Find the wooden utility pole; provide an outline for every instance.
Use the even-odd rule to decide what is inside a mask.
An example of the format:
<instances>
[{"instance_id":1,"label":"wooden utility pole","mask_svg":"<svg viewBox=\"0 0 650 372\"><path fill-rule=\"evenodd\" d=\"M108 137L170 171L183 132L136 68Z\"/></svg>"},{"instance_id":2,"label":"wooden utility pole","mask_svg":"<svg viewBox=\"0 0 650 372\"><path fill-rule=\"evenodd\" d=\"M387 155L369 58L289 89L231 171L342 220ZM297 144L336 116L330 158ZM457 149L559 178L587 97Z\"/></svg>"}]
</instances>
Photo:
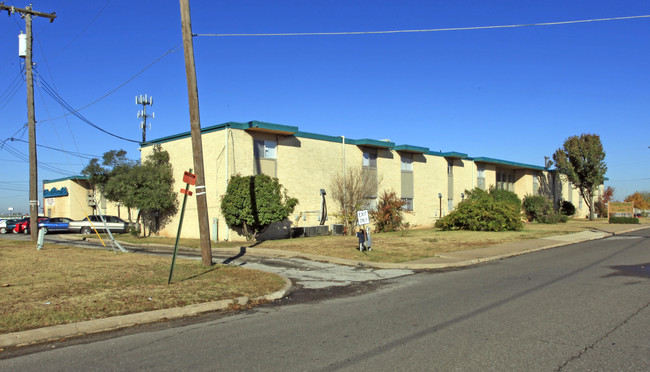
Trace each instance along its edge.
<instances>
[{"instance_id":1,"label":"wooden utility pole","mask_svg":"<svg viewBox=\"0 0 650 372\"><path fill-rule=\"evenodd\" d=\"M191 135L193 154L193 161L196 177L196 184L195 188L197 201L197 205L202 261L204 265L208 266L212 265L212 256L209 229L209 220L207 206L207 199L205 183L202 144L197 84L193 45L189 0L180 0L180 4L185 61L188 90L189 107L191 126Z\"/></svg>"},{"instance_id":2,"label":"wooden utility pole","mask_svg":"<svg viewBox=\"0 0 650 372\"><path fill-rule=\"evenodd\" d=\"M7 10L10 14L15 12L21 14L25 20L26 28L26 45L25 62L26 74L27 96L28 122L30 172L29 204L30 206L30 232L32 241L36 241L38 236L38 184L37 161L35 126L34 96L33 81L32 46L33 41L32 30L32 16L38 16L48 18L52 23L56 16L54 12L50 14L34 11L29 5L24 9L7 6L0 2L0 11Z\"/></svg>"}]
</instances>

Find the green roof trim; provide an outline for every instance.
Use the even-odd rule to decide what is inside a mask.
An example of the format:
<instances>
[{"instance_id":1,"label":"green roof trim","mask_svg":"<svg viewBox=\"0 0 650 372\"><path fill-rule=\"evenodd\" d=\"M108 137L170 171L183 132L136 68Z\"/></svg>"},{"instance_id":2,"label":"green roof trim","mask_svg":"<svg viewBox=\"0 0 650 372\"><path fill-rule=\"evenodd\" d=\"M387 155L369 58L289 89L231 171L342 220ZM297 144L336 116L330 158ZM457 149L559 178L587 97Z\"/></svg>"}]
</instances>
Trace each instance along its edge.
<instances>
[{"instance_id":1,"label":"green roof trim","mask_svg":"<svg viewBox=\"0 0 650 372\"><path fill-rule=\"evenodd\" d=\"M331 136L318 134L307 132L297 131L294 135L297 137L326 141L330 142L341 143L343 142L343 138L340 136ZM348 144L349 143L347 139L346 140L346 144Z\"/></svg>"},{"instance_id":2,"label":"green roof trim","mask_svg":"<svg viewBox=\"0 0 650 372\"><path fill-rule=\"evenodd\" d=\"M396 143L389 141L375 140L365 138L367 139L358 139L356 140L352 139L346 140L346 143L353 144L359 146L375 147L378 148L390 149L394 147Z\"/></svg>"},{"instance_id":3,"label":"green roof trim","mask_svg":"<svg viewBox=\"0 0 650 372\"><path fill-rule=\"evenodd\" d=\"M43 184L48 183L58 182L62 181L71 180L87 180L91 177L87 176L77 175L78 176L73 176L55 179L49 180L42 180Z\"/></svg>"},{"instance_id":4,"label":"green roof trim","mask_svg":"<svg viewBox=\"0 0 650 372\"><path fill-rule=\"evenodd\" d=\"M272 131L285 132L289 134L294 134L298 132L298 127L255 121L245 122L247 123L237 122L229 122L206 127L201 129L202 134L223 130L227 128L244 130L256 128L265 129ZM141 147L145 147L181 139L191 137L191 130L174 135L164 137L139 143Z\"/></svg>"},{"instance_id":5,"label":"green roof trim","mask_svg":"<svg viewBox=\"0 0 650 372\"><path fill-rule=\"evenodd\" d=\"M251 121L245 124L249 125L247 129L252 129L257 128L277 132L281 132L285 134L294 134L298 131L298 127L271 123L265 122L255 121Z\"/></svg>"},{"instance_id":6,"label":"green roof trim","mask_svg":"<svg viewBox=\"0 0 650 372\"><path fill-rule=\"evenodd\" d=\"M409 145L399 145L392 148L396 151L425 154L429 152L429 148Z\"/></svg>"},{"instance_id":7,"label":"green roof trim","mask_svg":"<svg viewBox=\"0 0 650 372\"><path fill-rule=\"evenodd\" d=\"M456 152L436 152L430 151L426 153L429 155L444 157L453 158L468 158L468 154L464 153Z\"/></svg>"},{"instance_id":8,"label":"green roof trim","mask_svg":"<svg viewBox=\"0 0 650 372\"><path fill-rule=\"evenodd\" d=\"M485 157L478 157L471 159L475 162L478 162L509 166L517 168L529 169L538 170L543 170L541 171L547 170L545 167L515 162L497 159Z\"/></svg>"}]
</instances>

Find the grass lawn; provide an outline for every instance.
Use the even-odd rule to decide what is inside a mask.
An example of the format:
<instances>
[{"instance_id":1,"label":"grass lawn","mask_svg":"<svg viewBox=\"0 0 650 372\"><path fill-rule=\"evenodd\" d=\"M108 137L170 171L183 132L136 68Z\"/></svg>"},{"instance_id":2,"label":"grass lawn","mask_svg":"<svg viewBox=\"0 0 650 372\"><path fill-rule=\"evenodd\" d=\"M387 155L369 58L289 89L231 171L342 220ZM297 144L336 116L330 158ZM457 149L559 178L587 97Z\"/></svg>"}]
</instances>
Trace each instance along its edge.
<instances>
[{"instance_id":1,"label":"grass lawn","mask_svg":"<svg viewBox=\"0 0 650 372\"><path fill-rule=\"evenodd\" d=\"M234 248L244 246L254 246L260 249L271 249L305 253L333 257L374 262L405 262L433 256L446 252L478 248L498 244L595 229L601 229L609 223L605 218L594 221L582 220L572 220L567 223L551 224L525 223L523 231L507 232L443 231L433 228L408 230L404 233L398 232L372 234L373 252L359 252L357 238L353 236L330 236L266 241L257 243L251 242L212 242L212 248ZM143 244L163 244L174 245L174 238L155 237L145 238L128 236L124 233L117 240ZM199 249L199 239L181 239L180 246Z\"/></svg>"},{"instance_id":2,"label":"grass lawn","mask_svg":"<svg viewBox=\"0 0 650 372\"><path fill-rule=\"evenodd\" d=\"M164 257L114 252L110 250L85 249L45 244L44 250L37 251L33 242L2 240L0 251L0 333L4 333L106 317L246 296L253 298L281 289L284 283L282 278L274 274L259 271L221 265L206 267L199 261L177 259L172 284L167 284L172 257Z\"/></svg>"}]
</instances>

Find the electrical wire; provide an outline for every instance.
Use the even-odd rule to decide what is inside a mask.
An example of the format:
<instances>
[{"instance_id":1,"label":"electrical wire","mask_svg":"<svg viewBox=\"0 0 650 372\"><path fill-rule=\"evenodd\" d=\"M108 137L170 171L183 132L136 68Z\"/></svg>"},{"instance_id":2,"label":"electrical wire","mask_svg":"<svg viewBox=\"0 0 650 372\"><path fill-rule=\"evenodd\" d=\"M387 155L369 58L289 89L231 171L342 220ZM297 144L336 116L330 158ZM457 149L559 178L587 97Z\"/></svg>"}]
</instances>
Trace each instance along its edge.
<instances>
[{"instance_id":1,"label":"electrical wire","mask_svg":"<svg viewBox=\"0 0 650 372\"><path fill-rule=\"evenodd\" d=\"M173 47L148 65L142 69L137 73L115 88L99 98L91 102L86 105L76 109L73 109L70 113L57 117L50 119L43 120L42 122L58 119L69 115L74 114L72 111L77 112L87 108L104 99L118 90L133 80L162 59L166 56L170 54L175 52L183 46L182 40Z\"/></svg>"},{"instance_id":2,"label":"electrical wire","mask_svg":"<svg viewBox=\"0 0 650 372\"><path fill-rule=\"evenodd\" d=\"M205 33L194 34L193 36L225 37L246 36L321 36L344 35L358 35L381 34L414 33L431 32L454 31L479 30L490 29L515 28L538 26L547 26L573 24L592 22L598 22L618 20L624 20L644 18L650 18L650 15L640 15L636 16L616 17L567 21L521 24L482 26L445 28L427 29L406 29L398 30L376 31L339 32L315 32L293 33L262 33L240 34L227 34Z\"/></svg>"},{"instance_id":3,"label":"electrical wire","mask_svg":"<svg viewBox=\"0 0 650 372\"><path fill-rule=\"evenodd\" d=\"M7 106L20 89L25 83L25 79L23 75L24 69L23 71L22 67L18 74L10 84L0 96L0 110ZM18 79L21 78L23 79Z\"/></svg>"},{"instance_id":4,"label":"electrical wire","mask_svg":"<svg viewBox=\"0 0 650 372\"><path fill-rule=\"evenodd\" d=\"M73 155L82 158L86 159L101 158L101 156L88 154L84 154L76 152L69 151L52 147L44 145L37 144L37 147L47 148L48 149L56 151ZM21 139L13 138L9 138L9 140L14 141L28 143L30 142Z\"/></svg>"},{"instance_id":5,"label":"electrical wire","mask_svg":"<svg viewBox=\"0 0 650 372\"><path fill-rule=\"evenodd\" d=\"M58 103L72 114L87 124L96 129L109 135L122 140L135 143L140 143L140 141L130 139L117 135L106 130L97 125L85 117L76 110L63 99L45 80L36 70L34 70L35 74L33 75L38 79L35 79L36 84L47 94Z\"/></svg>"}]
</instances>

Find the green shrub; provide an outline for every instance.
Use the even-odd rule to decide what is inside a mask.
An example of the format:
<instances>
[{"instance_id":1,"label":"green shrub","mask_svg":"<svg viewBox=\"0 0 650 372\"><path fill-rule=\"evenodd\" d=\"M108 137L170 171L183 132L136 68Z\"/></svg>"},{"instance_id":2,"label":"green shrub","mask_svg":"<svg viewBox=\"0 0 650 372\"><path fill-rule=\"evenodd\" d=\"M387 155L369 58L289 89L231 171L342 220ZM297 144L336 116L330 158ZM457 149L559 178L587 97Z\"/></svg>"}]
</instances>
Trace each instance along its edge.
<instances>
[{"instance_id":1,"label":"green shrub","mask_svg":"<svg viewBox=\"0 0 650 372\"><path fill-rule=\"evenodd\" d=\"M265 231L272 223L284 220L291 214L298 203L297 199L287 195L286 190L279 182L277 178L272 178L267 175L261 174L253 176L242 176L238 174L230 178L226 191L221 200L221 211L226 223L229 227L240 231L249 240L256 240L259 234Z\"/></svg>"},{"instance_id":2,"label":"green shrub","mask_svg":"<svg viewBox=\"0 0 650 372\"><path fill-rule=\"evenodd\" d=\"M637 224L639 223L639 219L635 217L610 217L609 219L609 223L618 224Z\"/></svg>"},{"instance_id":3,"label":"green shrub","mask_svg":"<svg viewBox=\"0 0 650 372\"><path fill-rule=\"evenodd\" d=\"M533 195L528 195L524 197L523 206L524 212L529 222L538 221L544 216L549 215L554 213L552 204L550 200L543 196L539 195L531 196Z\"/></svg>"},{"instance_id":4,"label":"green shrub","mask_svg":"<svg viewBox=\"0 0 650 372\"><path fill-rule=\"evenodd\" d=\"M553 212L548 214L542 215L537 218L537 222L547 224L551 224L564 223L568 222L569 218L567 215L555 212Z\"/></svg>"},{"instance_id":5,"label":"green shrub","mask_svg":"<svg viewBox=\"0 0 650 372\"><path fill-rule=\"evenodd\" d=\"M520 215L520 209L514 207L512 203L503 200L498 201L483 190L477 188L468 193L468 199L458 204L457 208L451 213L437 221L435 226L444 230L498 231L504 231L521 230L523 226Z\"/></svg>"},{"instance_id":6,"label":"green shrub","mask_svg":"<svg viewBox=\"0 0 650 372\"><path fill-rule=\"evenodd\" d=\"M517 194L511 191L499 189L492 187L489 192L489 195L496 201L501 202L505 202L513 206L516 210L520 210L522 206L522 201Z\"/></svg>"},{"instance_id":7,"label":"green shrub","mask_svg":"<svg viewBox=\"0 0 650 372\"><path fill-rule=\"evenodd\" d=\"M561 213L567 216L572 216L576 213L576 209L572 202L564 200L561 202L560 213Z\"/></svg>"}]
</instances>

